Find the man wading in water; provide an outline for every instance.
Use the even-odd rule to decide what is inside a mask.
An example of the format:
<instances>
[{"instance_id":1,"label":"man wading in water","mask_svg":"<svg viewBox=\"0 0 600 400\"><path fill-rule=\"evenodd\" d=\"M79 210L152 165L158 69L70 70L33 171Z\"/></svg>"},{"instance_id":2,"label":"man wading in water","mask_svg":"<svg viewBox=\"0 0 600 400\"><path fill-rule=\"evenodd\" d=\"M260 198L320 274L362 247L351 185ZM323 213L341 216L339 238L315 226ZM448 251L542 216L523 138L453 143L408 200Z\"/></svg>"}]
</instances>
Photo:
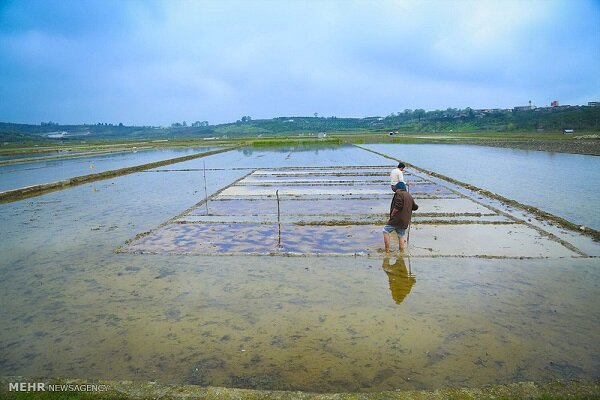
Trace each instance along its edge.
<instances>
[{"instance_id":1,"label":"man wading in water","mask_svg":"<svg viewBox=\"0 0 600 400\"><path fill-rule=\"evenodd\" d=\"M390 208L390 217L383 229L385 252L389 254L390 246L390 234L394 231L396 231L398 237L400 253L405 251L405 243L404 236L411 220L412 212L418 209L418 205L414 201L413 197L406 190L406 186L403 182L399 182L396 186L397 187Z\"/></svg>"}]
</instances>

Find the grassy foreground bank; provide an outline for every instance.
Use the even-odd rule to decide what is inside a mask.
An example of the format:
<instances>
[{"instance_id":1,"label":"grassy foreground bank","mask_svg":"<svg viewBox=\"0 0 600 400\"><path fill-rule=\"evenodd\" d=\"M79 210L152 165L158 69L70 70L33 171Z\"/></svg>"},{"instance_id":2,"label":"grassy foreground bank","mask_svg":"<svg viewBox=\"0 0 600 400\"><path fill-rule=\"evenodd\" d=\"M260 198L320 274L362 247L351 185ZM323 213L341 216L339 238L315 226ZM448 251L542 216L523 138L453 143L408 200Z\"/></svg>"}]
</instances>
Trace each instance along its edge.
<instances>
[{"instance_id":1,"label":"grassy foreground bank","mask_svg":"<svg viewBox=\"0 0 600 400\"><path fill-rule=\"evenodd\" d=\"M478 388L447 388L430 391L396 391L353 393L318 393L275 391L268 391L185 385L165 385L152 382L106 381L94 381L94 385L102 385L106 390L102 392L79 392L75 391L55 392L17 392L8 390L8 382L34 382L32 379L25 380L17 378L2 378L1 399L12 400L37 399L44 400L69 400L73 399L90 400L120 399L127 400L157 399L166 400L192 399L215 400L243 400L247 399L280 400L390 400L394 399L415 400L480 400L494 399L498 400L529 399L543 400L566 399L600 399L600 381L555 381L542 383L524 382L501 385L491 385ZM45 382L52 384L86 385L90 382L83 380L39 380L35 382Z\"/></svg>"}]
</instances>

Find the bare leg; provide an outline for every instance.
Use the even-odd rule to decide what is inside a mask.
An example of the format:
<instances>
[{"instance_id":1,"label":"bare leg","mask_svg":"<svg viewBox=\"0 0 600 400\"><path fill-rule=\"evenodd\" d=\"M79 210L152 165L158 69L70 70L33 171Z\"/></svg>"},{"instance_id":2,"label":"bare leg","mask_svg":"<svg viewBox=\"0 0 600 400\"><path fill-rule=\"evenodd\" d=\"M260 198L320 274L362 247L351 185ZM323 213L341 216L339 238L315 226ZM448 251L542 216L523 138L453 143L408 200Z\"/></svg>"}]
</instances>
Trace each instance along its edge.
<instances>
[{"instance_id":1,"label":"bare leg","mask_svg":"<svg viewBox=\"0 0 600 400\"><path fill-rule=\"evenodd\" d=\"M399 249L402 254L405 250L405 241L404 236L398 236L399 245Z\"/></svg>"},{"instance_id":2,"label":"bare leg","mask_svg":"<svg viewBox=\"0 0 600 400\"><path fill-rule=\"evenodd\" d=\"M384 242L385 252L388 253L389 253L390 247L390 237L389 233L385 232L383 232Z\"/></svg>"}]
</instances>

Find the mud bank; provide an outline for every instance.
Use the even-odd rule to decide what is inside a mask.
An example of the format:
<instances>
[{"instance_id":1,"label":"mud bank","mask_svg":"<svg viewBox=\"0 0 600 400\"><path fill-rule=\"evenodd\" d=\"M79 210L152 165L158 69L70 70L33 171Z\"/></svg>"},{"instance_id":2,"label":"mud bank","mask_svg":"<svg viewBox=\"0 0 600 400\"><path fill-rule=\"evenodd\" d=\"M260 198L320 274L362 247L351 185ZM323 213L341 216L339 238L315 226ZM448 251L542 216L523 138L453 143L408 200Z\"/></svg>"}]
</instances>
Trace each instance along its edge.
<instances>
[{"instance_id":1,"label":"mud bank","mask_svg":"<svg viewBox=\"0 0 600 400\"><path fill-rule=\"evenodd\" d=\"M110 399L179 399L230 400L253 399L276 400L300 399L307 400L369 400L392 399L419 400L522 399L600 399L600 383L596 381L556 381L540 383L534 382L522 382L503 385L492 385L474 388L449 388L430 391L389 391L366 393L319 393L236 389L217 387L205 387L190 385L165 385L154 382L108 381L73 379L58 379L52 380L15 377L2 377L0 381L2 385L0 393L4 399L24 398L23 393L8 391L9 383L43 383L47 385L71 385L72 388L87 385L90 389L102 390L84 393L76 392L38 392L31 396L37 398L71 398Z\"/></svg>"}]
</instances>

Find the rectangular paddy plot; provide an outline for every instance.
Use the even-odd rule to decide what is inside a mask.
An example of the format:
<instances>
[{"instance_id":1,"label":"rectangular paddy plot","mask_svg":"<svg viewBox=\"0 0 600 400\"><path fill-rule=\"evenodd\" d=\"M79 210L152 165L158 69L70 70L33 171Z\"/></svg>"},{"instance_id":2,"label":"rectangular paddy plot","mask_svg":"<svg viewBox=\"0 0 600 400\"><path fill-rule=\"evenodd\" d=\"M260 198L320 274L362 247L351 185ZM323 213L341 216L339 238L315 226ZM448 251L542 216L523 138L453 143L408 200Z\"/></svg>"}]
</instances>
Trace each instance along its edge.
<instances>
[{"instance_id":1,"label":"rectangular paddy plot","mask_svg":"<svg viewBox=\"0 0 600 400\"><path fill-rule=\"evenodd\" d=\"M155 254L223 255L366 255L382 253L382 226L386 223L393 194L389 185L389 169L380 167L344 167L340 168L303 168L259 169L185 212L146 234L139 235L119 248L119 252ZM439 184L424 173L411 174L405 176L411 182L410 191L420 208L413 215L408 251L411 256L426 257L541 258L582 256L581 252L554 236L504 211L490 207L458 191L449 183ZM393 237L392 244L398 245Z\"/></svg>"}]
</instances>

